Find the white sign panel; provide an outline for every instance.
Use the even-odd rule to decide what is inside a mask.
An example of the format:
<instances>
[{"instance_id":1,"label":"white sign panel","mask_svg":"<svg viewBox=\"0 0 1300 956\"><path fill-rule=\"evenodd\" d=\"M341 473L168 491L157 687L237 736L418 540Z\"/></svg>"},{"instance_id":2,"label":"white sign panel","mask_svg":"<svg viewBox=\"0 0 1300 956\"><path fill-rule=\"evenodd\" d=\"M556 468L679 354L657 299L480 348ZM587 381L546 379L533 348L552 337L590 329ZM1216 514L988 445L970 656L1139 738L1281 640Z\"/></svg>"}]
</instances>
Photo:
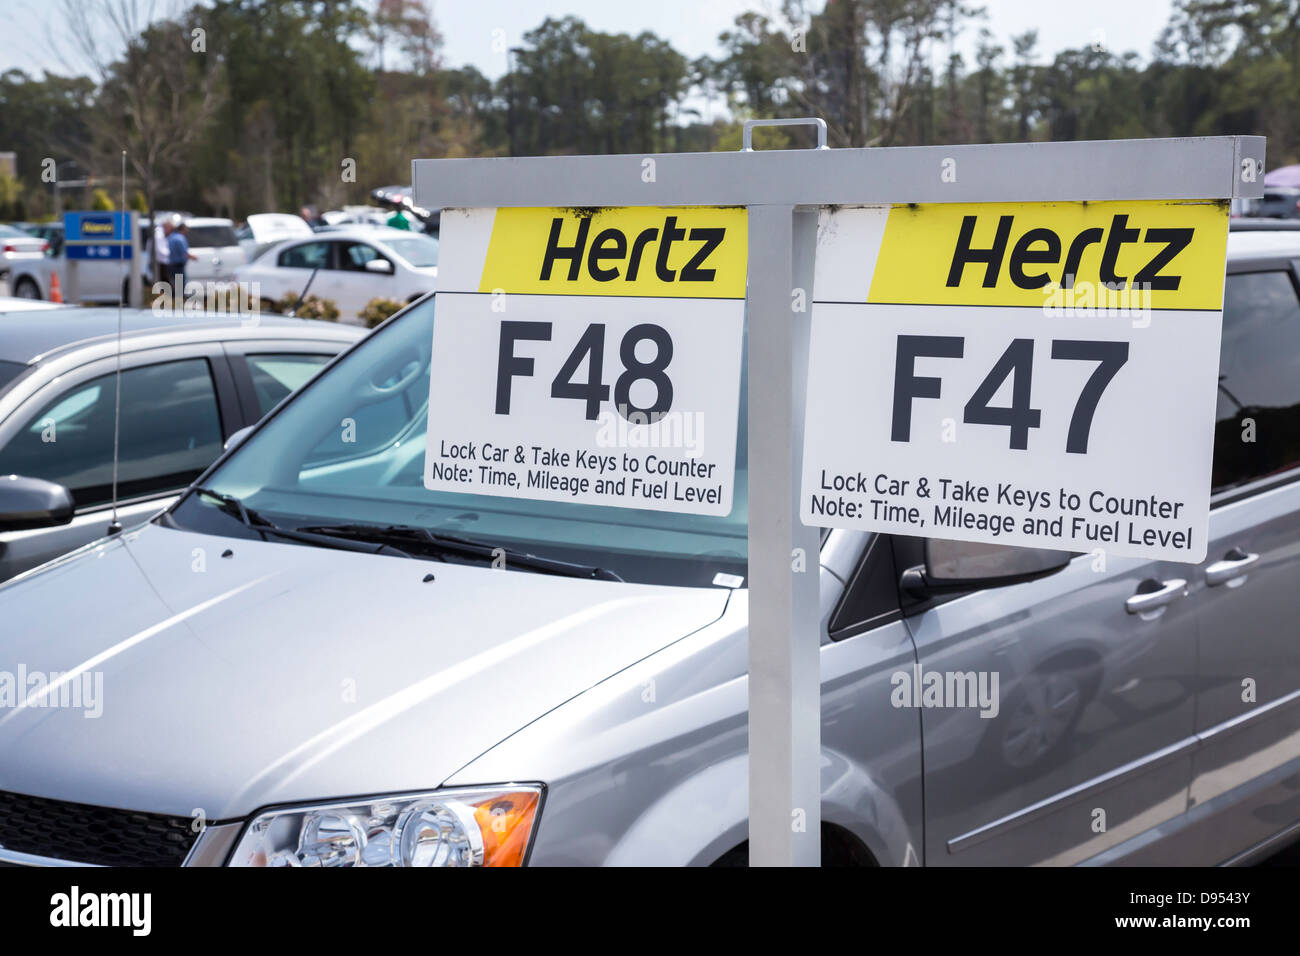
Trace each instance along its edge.
<instances>
[{"instance_id":1,"label":"white sign panel","mask_svg":"<svg viewBox=\"0 0 1300 956\"><path fill-rule=\"evenodd\" d=\"M822 215L814 297L801 507L805 524L953 539L1197 562L1206 554L1227 222L1226 205L1212 202L1100 202L1096 203L956 204L839 209Z\"/></svg>"},{"instance_id":2,"label":"white sign panel","mask_svg":"<svg viewBox=\"0 0 1300 956\"><path fill-rule=\"evenodd\" d=\"M744 209L700 207L669 209L634 207L614 209L481 209L444 211L441 229L442 258L435 316L424 484L436 490L714 515L728 515L732 509L742 343L747 235Z\"/></svg>"}]
</instances>

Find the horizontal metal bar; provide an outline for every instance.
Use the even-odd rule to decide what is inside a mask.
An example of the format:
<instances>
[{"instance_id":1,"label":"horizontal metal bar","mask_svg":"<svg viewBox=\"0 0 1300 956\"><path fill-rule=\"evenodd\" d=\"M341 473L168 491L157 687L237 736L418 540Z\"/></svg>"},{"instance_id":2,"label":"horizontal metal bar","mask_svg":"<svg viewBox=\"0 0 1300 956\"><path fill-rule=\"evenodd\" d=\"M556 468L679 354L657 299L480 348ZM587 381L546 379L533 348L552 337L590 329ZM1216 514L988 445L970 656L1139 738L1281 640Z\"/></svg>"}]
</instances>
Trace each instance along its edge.
<instances>
[{"instance_id":1,"label":"horizontal metal bar","mask_svg":"<svg viewBox=\"0 0 1300 956\"><path fill-rule=\"evenodd\" d=\"M1264 138L1255 135L1193 138L848 149L413 160L413 202L427 209L486 206L758 205L822 205L924 202L990 202L1216 199L1263 196ZM1254 168L1246 177L1241 172L1247 162Z\"/></svg>"}]
</instances>

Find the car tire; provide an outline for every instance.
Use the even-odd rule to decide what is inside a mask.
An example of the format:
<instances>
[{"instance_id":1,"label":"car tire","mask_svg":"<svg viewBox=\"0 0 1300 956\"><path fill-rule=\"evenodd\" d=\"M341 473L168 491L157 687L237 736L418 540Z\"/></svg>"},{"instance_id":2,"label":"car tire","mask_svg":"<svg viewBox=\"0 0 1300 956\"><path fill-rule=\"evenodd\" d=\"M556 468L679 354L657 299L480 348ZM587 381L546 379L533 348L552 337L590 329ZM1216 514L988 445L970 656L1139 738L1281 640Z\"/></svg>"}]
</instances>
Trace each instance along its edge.
<instances>
[{"instance_id":1,"label":"car tire","mask_svg":"<svg viewBox=\"0 0 1300 956\"><path fill-rule=\"evenodd\" d=\"M40 300L43 298L38 285L29 277L25 276L20 278L14 288L13 295L18 298Z\"/></svg>"}]
</instances>

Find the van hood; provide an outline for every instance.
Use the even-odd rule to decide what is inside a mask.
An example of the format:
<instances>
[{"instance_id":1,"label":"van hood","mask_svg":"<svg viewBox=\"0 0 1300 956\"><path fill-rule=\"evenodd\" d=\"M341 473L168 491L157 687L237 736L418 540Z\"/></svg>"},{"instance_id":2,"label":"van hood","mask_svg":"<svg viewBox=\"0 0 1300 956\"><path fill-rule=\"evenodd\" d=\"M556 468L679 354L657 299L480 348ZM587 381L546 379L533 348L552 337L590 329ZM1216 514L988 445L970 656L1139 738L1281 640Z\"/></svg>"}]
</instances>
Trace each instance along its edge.
<instances>
[{"instance_id":1,"label":"van hood","mask_svg":"<svg viewBox=\"0 0 1300 956\"><path fill-rule=\"evenodd\" d=\"M617 671L719 618L730 592L585 580L208 535L149 525L111 541L98 543L0 586L0 789L61 800L185 816L201 809L209 821L233 820L265 805L431 788L517 730Z\"/></svg>"}]
</instances>

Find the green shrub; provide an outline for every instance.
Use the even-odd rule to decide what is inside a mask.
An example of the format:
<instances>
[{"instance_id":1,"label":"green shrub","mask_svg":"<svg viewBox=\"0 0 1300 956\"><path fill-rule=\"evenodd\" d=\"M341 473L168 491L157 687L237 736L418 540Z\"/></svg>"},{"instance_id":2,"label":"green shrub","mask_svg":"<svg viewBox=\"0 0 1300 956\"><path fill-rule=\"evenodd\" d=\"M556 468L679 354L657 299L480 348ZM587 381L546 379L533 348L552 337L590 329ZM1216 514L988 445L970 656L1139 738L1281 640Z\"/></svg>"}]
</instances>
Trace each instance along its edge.
<instances>
[{"instance_id":1,"label":"green shrub","mask_svg":"<svg viewBox=\"0 0 1300 956\"><path fill-rule=\"evenodd\" d=\"M276 303L276 311L287 315L291 314L301 318L334 321L338 320L340 313L334 301L320 298L314 295L307 295L300 304L296 293L287 295ZM293 308L298 302L296 310Z\"/></svg>"},{"instance_id":2,"label":"green shrub","mask_svg":"<svg viewBox=\"0 0 1300 956\"><path fill-rule=\"evenodd\" d=\"M359 317L363 320L366 327L372 329L383 323L403 307L402 303L390 298L378 297L369 301L363 310L359 313Z\"/></svg>"}]
</instances>

